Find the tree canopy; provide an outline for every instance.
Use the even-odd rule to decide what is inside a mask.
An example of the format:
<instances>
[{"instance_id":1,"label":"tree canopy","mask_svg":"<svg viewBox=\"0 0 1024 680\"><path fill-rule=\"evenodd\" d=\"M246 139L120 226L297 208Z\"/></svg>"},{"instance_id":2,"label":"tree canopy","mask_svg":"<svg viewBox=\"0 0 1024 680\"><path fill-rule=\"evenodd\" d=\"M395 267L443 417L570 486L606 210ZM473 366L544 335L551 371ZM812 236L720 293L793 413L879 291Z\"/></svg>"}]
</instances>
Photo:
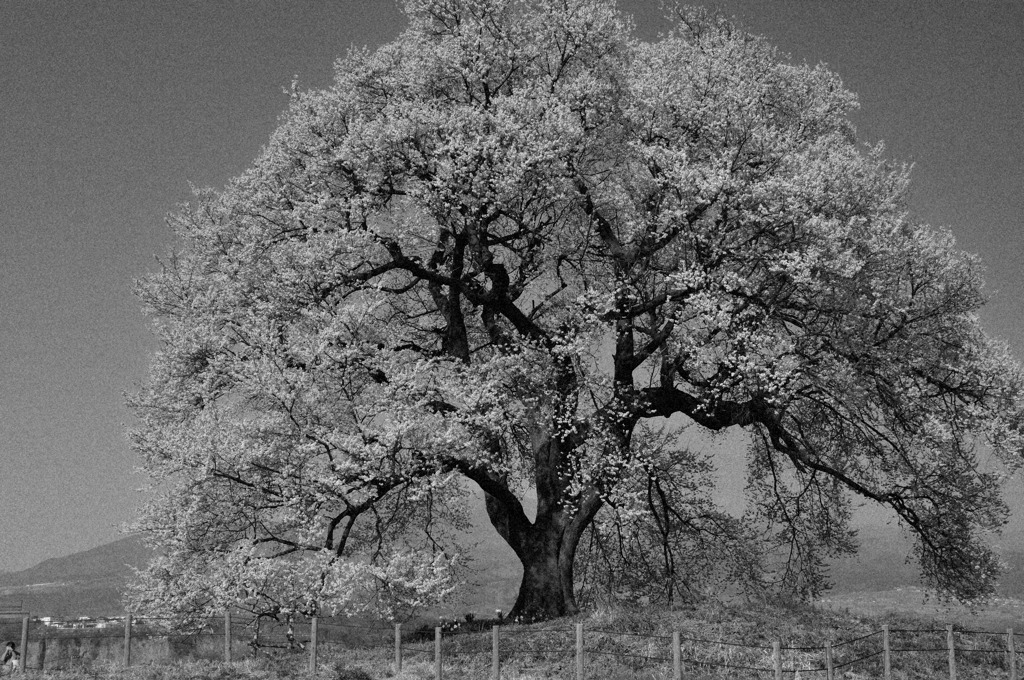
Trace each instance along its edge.
<instances>
[{"instance_id":1,"label":"tree canopy","mask_svg":"<svg viewBox=\"0 0 1024 680\"><path fill-rule=\"evenodd\" d=\"M261 611L351 611L372 601L393 613L446 595L458 560L451 537L467 519L464 495L483 492L490 523L521 559L525 574L513 614L552 617L578 608L574 564L586 562L590 583L629 575L669 599L699 590L701 580L810 593L824 588L824 558L855 549L850 500L867 499L892 509L913 536L924 579L946 593L968 599L991 593L999 564L982 536L1006 522L999 482L1021 464L1021 372L1004 347L986 336L976 316L985 299L977 258L957 250L949 232L917 223L907 208L908 171L858 141L848 115L857 100L827 68L790 64L767 43L713 15L677 8L670 32L656 42L641 42L611 0L405 0L409 26L393 43L340 58L331 88L295 92L280 125L250 169L221 191L204 191L171 218L179 245L138 288L161 342L148 382L130 401L139 421L131 437L159 491L137 526L164 550L133 592L138 605L185 611L241 603ZM713 462L679 444L674 432L681 424L713 433L736 427L749 434L747 512L734 518L712 502ZM999 465L979 466L979 451Z\"/></svg>"}]
</instances>

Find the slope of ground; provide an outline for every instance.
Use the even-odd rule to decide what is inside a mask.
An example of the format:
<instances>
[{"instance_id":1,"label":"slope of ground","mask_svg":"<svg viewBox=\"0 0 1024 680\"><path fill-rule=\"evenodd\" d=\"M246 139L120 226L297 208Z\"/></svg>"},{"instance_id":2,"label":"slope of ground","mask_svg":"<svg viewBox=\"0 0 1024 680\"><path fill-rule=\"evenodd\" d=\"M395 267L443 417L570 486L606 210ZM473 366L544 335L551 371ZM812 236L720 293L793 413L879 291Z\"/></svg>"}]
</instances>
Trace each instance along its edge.
<instances>
[{"instance_id":1,"label":"slope of ground","mask_svg":"<svg viewBox=\"0 0 1024 680\"><path fill-rule=\"evenodd\" d=\"M983 680L1009 677L1005 629L984 633L963 620L901 614L874 616L817 606L776 607L760 605L729 606L712 602L674 610L603 608L582 617L522 626L502 623L497 637L502 677L527 679L575 677L579 660L586 680L621 680L627 678L667 680L673 676L673 634L679 635L682 676L692 680L722 680L743 677L771 677L775 671L788 678L822 677L830 659L837 677L852 679L882 677L885 642L883 627L888 625L893 676L902 680L928 680L949 676L946 622L954 625L955 671L958 680ZM61 676L67 680L106 678L121 680L274 680L310 676L326 680L428 680L435 677L433 627L411 628L402 637L402 671L395 675L392 633L386 625L377 643L357 646L338 640L328 624L321 633L317 675L308 675L309 651L298 648L236 659L235 664L211 663L219 655L215 645L204 662L184 650L167 649L125 670L115 652L87 663L84 657L74 659ZM490 622L477 621L475 625L446 630L440 643L444 678L491 677L493 640ZM114 636L111 650L122 643ZM583 656L576 656L582 642Z\"/></svg>"}]
</instances>

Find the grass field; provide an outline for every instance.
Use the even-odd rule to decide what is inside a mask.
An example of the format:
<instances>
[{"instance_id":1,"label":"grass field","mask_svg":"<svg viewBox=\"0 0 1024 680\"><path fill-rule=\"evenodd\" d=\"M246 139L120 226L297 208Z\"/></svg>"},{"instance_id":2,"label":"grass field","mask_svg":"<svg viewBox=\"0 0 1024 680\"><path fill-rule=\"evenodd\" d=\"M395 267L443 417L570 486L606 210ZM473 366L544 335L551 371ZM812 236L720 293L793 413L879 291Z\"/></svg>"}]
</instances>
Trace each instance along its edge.
<instances>
[{"instance_id":1,"label":"grass field","mask_svg":"<svg viewBox=\"0 0 1024 680\"><path fill-rule=\"evenodd\" d=\"M956 604L943 603L920 587L898 587L884 590L870 590L830 595L820 599L816 606L835 611L846 611L864 616L879 618L905 616L912 616L923 621L956 623L965 628L1003 631L1012 627L1024 633L1024 600L1010 597L995 597L983 607L973 608Z\"/></svg>"},{"instance_id":2,"label":"grass field","mask_svg":"<svg viewBox=\"0 0 1024 680\"><path fill-rule=\"evenodd\" d=\"M1002 600L983 610L942 606L917 589L837 595L810 606L731 606L713 603L669 611L605 607L582 617L526 626L505 626L500 629L500 657L503 679L575 678L576 668L575 645L576 623L584 624L584 677L595 680L641 679L668 680L672 677L671 633L680 633L684 679L774 678L773 642L778 645L786 679L825 678L824 644L831 642L837 679L882 678L881 627L887 624L892 632L892 648L924 651L901 651L892 655L893 677L899 680L919 680L949 677L945 625L952 623L957 631L990 630L1004 635L956 632L957 680L1008 678L1008 657L1005 651L1005 628L1014 625L1024 630L1024 602ZM47 673L50 678L73 680L108 678L115 680L270 680L315 677L319 680L428 680L435 677L432 630L427 625L419 636L403 643L403 670L395 676L392 645L350 648L332 644L321 645L317 675L310 675L306 653L242 660L229 665L211 661L139 664L127 669L111 664L94 664L91 668ZM491 678L491 631L446 632L443 642L443 678ZM1024 655L1017 661L1024 670ZM1024 650L1024 636L1017 645Z\"/></svg>"}]
</instances>

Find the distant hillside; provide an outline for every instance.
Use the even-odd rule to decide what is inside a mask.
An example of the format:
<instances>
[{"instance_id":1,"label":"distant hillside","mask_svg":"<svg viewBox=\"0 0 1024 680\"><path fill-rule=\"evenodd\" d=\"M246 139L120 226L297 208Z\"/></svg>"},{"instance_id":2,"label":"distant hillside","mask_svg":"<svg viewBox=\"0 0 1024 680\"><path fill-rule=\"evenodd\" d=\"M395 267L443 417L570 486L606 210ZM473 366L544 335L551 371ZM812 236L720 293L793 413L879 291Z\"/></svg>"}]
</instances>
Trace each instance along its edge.
<instances>
[{"instance_id":1,"label":"distant hillside","mask_svg":"<svg viewBox=\"0 0 1024 680\"><path fill-rule=\"evenodd\" d=\"M137 537L129 537L66 557L50 559L20 572L0 573L0 605L22 603L34 615L69 616L100 616L122 614L122 591L134 568L142 568L153 554ZM920 585L916 564L905 563L910 547L899 531L889 527L869 527L860 532L861 554L832 563L831 575L835 594L892 591ZM456 612L473 612L488 614L498 607L507 611L513 603L522 569L513 553L483 520L465 536L464 547L472 559L465 577L468 585L447 607ZM1024 599L1024 553L1018 549L1019 542L1006 540L999 549L1008 568L999 589L1000 596Z\"/></svg>"},{"instance_id":2,"label":"distant hillside","mask_svg":"<svg viewBox=\"0 0 1024 680\"><path fill-rule=\"evenodd\" d=\"M877 526L860 529L858 539L861 549L857 555L834 561L831 566L831 579L836 593L847 593L869 591L882 591L921 585L918 565L913 561L908 563L907 558L913 550L902 531L893 527ZM1024 599L1024 552L1018 536L1006 535L996 549L1006 567L996 591L999 596Z\"/></svg>"},{"instance_id":3,"label":"distant hillside","mask_svg":"<svg viewBox=\"0 0 1024 680\"><path fill-rule=\"evenodd\" d=\"M891 527L871 527L859 529L858 536L860 550L856 555L833 561L830 567L830 577L836 592L854 592L868 590L886 590L898 587L917 585L919 581L919 572L915 562L907 563L906 559L912 548L899 530Z\"/></svg>"},{"instance_id":4,"label":"distant hillside","mask_svg":"<svg viewBox=\"0 0 1024 680\"><path fill-rule=\"evenodd\" d=\"M50 559L22 571L0 574L0 604L12 604L23 603L25 609L34 615L67 616L102 616L122 613L121 594L133 567L140 568L148 562L153 553L136 537L129 537L85 551L64 557Z\"/></svg>"}]
</instances>

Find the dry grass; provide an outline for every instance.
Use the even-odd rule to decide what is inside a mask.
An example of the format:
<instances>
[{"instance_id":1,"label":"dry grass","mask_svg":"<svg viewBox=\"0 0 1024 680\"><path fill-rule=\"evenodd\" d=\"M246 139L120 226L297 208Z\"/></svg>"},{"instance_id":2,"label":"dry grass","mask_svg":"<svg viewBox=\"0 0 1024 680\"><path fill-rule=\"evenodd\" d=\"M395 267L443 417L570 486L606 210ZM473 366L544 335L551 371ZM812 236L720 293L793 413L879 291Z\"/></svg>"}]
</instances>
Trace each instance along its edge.
<instances>
[{"instance_id":1,"label":"dry grass","mask_svg":"<svg viewBox=\"0 0 1024 680\"><path fill-rule=\"evenodd\" d=\"M837 669L836 677L846 680L882 676L881 627L887 623L893 631L922 630L935 632L893 633L893 649L932 649L937 651L899 652L892 658L896 680L919 680L948 677L944 623L926 615L887 612L871 615L832 603L822 607L743 607L718 604L662 612L645 609L600 609L581 619L564 619L526 626L502 627L500 655L503 679L516 680L575 677L575 624L580 620L585 627L586 677L591 680L669 680L671 676L671 634L677 630L683 639L684 677L694 680L748 677L772 678L772 641L780 640L786 679L824 678L824 672L810 672L824 667L824 643L832 642L837 667L864 656L869 658ZM284 680L310 678L304 653L239 662L229 665L207 661L141 665L127 669L95 663L90 670L47 673L56 680L81 680L100 677L112 680ZM410 635L404 646L403 670L396 676L393 671L393 649L389 646L355 648L322 644L316 680L430 680L434 677L433 640L426 628L418 636ZM489 679L491 670L491 633L486 631L445 633L443 666L445 678ZM1002 636L958 635L958 679L973 680L1008 677ZM743 669L765 669L763 673Z\"/></svg>"}]
</instances>

